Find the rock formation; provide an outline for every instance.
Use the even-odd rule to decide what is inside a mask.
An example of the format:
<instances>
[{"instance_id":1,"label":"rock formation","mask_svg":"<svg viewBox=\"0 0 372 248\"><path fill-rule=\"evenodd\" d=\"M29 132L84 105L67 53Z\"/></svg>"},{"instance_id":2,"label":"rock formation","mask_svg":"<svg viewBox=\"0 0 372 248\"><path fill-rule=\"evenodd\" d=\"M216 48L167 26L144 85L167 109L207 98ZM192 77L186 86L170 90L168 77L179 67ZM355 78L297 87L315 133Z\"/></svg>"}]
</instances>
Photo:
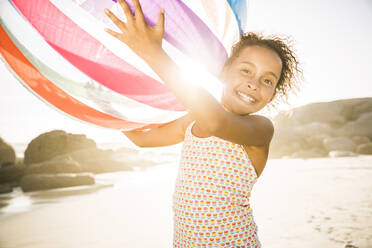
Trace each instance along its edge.
<instances>
[{"instance_id":1,"label":"rock formation","mask_svg":"<svg viewBox=\"0 0 372 248\"><path fill-rule=\"evenodd\" d=\"M101 150L96 147L96 143L92 140L87 138L83 135L70 134L60 130L55 130L40 135L31 141L28 145L24 155L24 163L16 163L15 151L12 147L1 140L0 147L0 161L4 161L4 165L0 167L0 193L10 193L13 187L20 185L24 191L30 191L81 185L89 185L94 184L94 176L90 173L100 173L127 170L132 170L132 167L124 162L113 159L113 150Z\"/></svg>"},{"instance_id":2,"label":"rock formation","mask_svg":"<svg viewBox=\"0 0 372 248\"><path fill-rule=\"evenodd\" d=\"M24 154L24 163L29 164L42 162L53 158L58 155L65 154L78 150L92 148L96 148L96 144L93 140L86 138L86 136L82 134L73 134L67 133L62 130L54 130L49 132L41 134L29 143L26 150Z\"/></svg>"},{"instance_id":3,"label":"rock formation","mask_svg":"<svg viewBox=\"0 0 372 248\"><path fill-rule=\"evenodd\" d=\"M284 111L280 113L274 118L275 132L270 149L270 158L291 157L299 157L304 158L328 156L348 156L360 154L372 154L371 148L372 144L372 98L359 98L355 99L351 99L314 103L295 108L288 111Z\"/></svg>"},{"instance_id":4,"label":"rock formation","mask_svg":"<svg viewBox=\"0 0 372 248\"><path fill-rule=\"evenodd\" d=\"M3 165L10 164L14 164L16 160L16 154L12 146L7 143L0 137L0 169Z\"/></svg>"},{"instance_id":5,"label":"rock formation","mask_svg":"<svg viewBox=\"0 0 372 248\"><path fill-rule=\"evenodd\" d=\"M68 187L86 185L92 185L96 183L92 174L86 173L82 173L80 174L35 174L27 175L22 178L20 182L21 187L24 192L40 190L59 188L64 187Z\"/></svg>"}]
</instances>

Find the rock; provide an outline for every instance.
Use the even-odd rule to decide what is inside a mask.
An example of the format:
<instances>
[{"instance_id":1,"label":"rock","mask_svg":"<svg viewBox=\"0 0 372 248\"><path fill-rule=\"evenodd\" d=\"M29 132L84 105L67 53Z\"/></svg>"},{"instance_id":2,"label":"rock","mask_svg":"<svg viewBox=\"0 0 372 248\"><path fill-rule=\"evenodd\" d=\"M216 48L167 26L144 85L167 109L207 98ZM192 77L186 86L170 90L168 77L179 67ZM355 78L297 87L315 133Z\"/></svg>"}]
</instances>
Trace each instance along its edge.
<instances>
[{"instance_id":1,"label":"rock","mask_svg":"<svg viewBox=\"0 0 372 248\"><path fill-rule=\"evenodd\" d=\"M324 147L323 143L325 139L330 138L330 135L326 134L319 134L317 135L313 135L308 137L307 136L305 140L309 147L315 147L320 149L324 149Z\"/></svg>"},{"instance_id":2,"label":"rock","mask_svg":"<svg viewBox=\"0 0 372 248\"><path fill-rule=\"evenodd\" d=\"M355 246L351 244L346 244L344 248L360 248L357 246Z\"/></svg>"},{"instance_id":3,"label":"rock","mask_svg":"<svg viewBox=\"0 0 372 248\"><path fill-rule=\"evenodd\" d=\"M112 159L112 157L114 153L112 150L104 150L97 148L90 148L86 149L83 149L75 151L70 152L70 153L55 157L54 159L58 159L62 157L66 157L67 156L78 162L80 164L84 164L93 160L99 160L104 159L108 160Z\"/></svg>"},{"instance_id":4,"label":"rock","mask_svg":"<svg viewBox=\"0 0 372 248\"><path fill-rule=\"evenodd\" d=\"M13 182L15 181L18 182L24 174L26 168L24 164L15 164L0 168L0 183Z\"/></svg>"},{"instance_id":5,"label":"rock","mask_svg":"<svg viewBox=\"0 0 372 248\"><path fill-rule=\"evenodd\" d=\"M368 137L364 136L353 136L352 139L353 142L358 145L361 144L369 143L370 141L370 139Z\"/></svg>"},{"instance_id":6,"label":"rock","mask_svg":"<svg viewBox=\"0 0 372 248\"><path fill-rule=\"evenodd\" d=\"M294 128L279 128L275 126L275 129L273 138L271 142L272 145L275 145L276 141L278 143L282 143L284 142L286 144L299 140L298 139L294 133Z\"/></svg>"},{"instance_id":7,"label":"rock","mask_svg":"<svg viewBox=\"0 0 372 248\"><path fill-rule=\"evenodd\" d=\"M358 145L356 151L357 153L362 154L368 155L372 155L372 142L368 142L370 143L362 144Z\"/></svg>"},{"instance_id":8,"label":"rock","mask_svg":"<svg viewBox=\"0 0 372 248\"><path fill-rule=\"evenodd\" d=\"M286 144L281 145L271 146L269 153L270 158L279 158L292 155L294 153L302 149L301 145L299 143L295 142L291 142Z\"/></svg>"},{"instance_id":9,"label":"rock","mask_svg":"<svg viewBox=\"0 0 372 248\"><path fill-rule=\"evenodd\" d=\"M297 126L299 125L306 124L314 122L328 123L332 125L340 125L345 122L345 118L342 113L344 108L344 104L340 101L336 101L330 102L325 103L321 102L317 103L313 103L299 107L289 110L288 116L291 123L291 125Z\"/></svg>"},{"instance_id":10,"label":"rock","mask_svg":"<svg viewBox=\"0 0 372 248\"><path fill-rule=\"evenodd\" d=\"M101 173L113 172L118 171L124 171L133 170L132 166L126 162L120 161L113 159L115 153L111 150L103 150L96 148L90 148L92 149L87 149L75 151L64 155L57 156L52 160L58 159L62 159L67 156L72 158L73 160L78 162L80 166L82 172ZM138 160L141 158L137 158Z\"/></svg>"},{"instance_id":11,"label":"rock","mask_svg":"<svg viewBox=\"0 0 372 248\"><path fill-rule=\"evenodd\" d=\"M303 148L303 144L304 142L302 138L294 134L294 129L290 127L289 128L285 127L276 127L275 125L275 129L274 136L271 142L270 147L270 152L269 154L270 158L278 158L291 155L293 153Z\"/></svg>"},{"instance_id":12,"label":"rock","mask_svg":"<svg viewBox=\"0 0 372 248\"><path fill-rule=\"evenodd\" d=\"M131 154L137 154L135 155L139 154L139 150L138 148L126 147L121 147L115 151L115 153L122 154L129 154L133 155Z\"/></svg>"},{"instance_id":13,"label":"rock","mask_svg":"<svg viewBox=\"0 0 372 248\"><path fill-rule=\"evenodd\" d=\"M6 184L0 184L0 194L11 193L13 191L13 187L10 186L12 185Z\"/></svg>"},{"instance_id":14,"label":"rock","mask_svg":"<svg viewBox=\"0 0 372 248\"><path fill-rule=\"evenodd\" d=\"M371 139L372 139L372 112L368 112L363 114L357 119L358 120L348 122L341 128L337 130L337 131L339 135L352 136L365 136Z\"/></svg>"},{"instance_id":15,"label":"rock","mask_svg":"<svg viewBox=\"0 0 372 248\"><path fill-rule=\"evenodd\" d=\"M358 99L349 99L354 101L353 102L353 103L349 109L349 113L350 113L348 117L349 120L356 120L366 113L371 112L372 112L372 98L360 98Z\"/></svg>"},{"instance_id":16,"label":"rock","mask_svg":"<svg viewBox=\"0 0 372 248\"><path fill-rule=\"evenodd\" d=\"M349 121L354 121L360 118L364 114L372 111L372 98L356 98L352 99L345 99L328 102L323 102L313 103L298 107L292 109L287 111L281 111L274 119L275 125L279 127L287 127L291 126L293 127L314 122L325 123L329 124L332 127L338 127Z\"/></svg>"},{"instance_id":17,"label":"rock","mask_svg":"<svg viewBox=\"0 0 372 248\"><path fill-rule=\"evenodd\" d=\"M49 160L58 155L69 153L78 150L92 148L96 148L96 144L93 140L89 139L84 135L72 134L67 133L62 130L54 130L40 135L31 141L28 145L24 155L24 163L27 164L37 163Z\"/></svg>"},{"instance_id":18,"label":"rock","mask_svg":"<svg viewBox=\"0 0 372 248\"><path fill-rule=\"evenodd\" d=\"M67 156L66 157L62 157L58 159L54 159L46 161L39 163L32 164L28 166L25 172L26 175L31 174L38 174L49 173L53 174L64 173L78 173L82 172L81 166L80 166L78 162L74 161L71 157Z\"/></svg>"},{"instance_id":19,"label":"rock","mask_svg":"<svg viewBox=\"0 0 372 248\"><path fill-rule=\"evenodd\" d=\"M20 185L23 191L26 192L33 191L50 189L57 188L77 186L86 185L92 185L96 183L92 174L86 173L81 173L79 174L33 174L24 176L21 180Z\"/></svg>"},{"instance_id":20,"label":"rock","mask_svg":"<svg viewBox=\"0 0 372 248\"><path fill-rule=\"evenodd\" d=\"M270 158L276 158L286 156L309 156L313 148L320 150L328 156L329 151L340 150L355 152L357 144L367 143L367 139L372 141L372 98L357 98L355 99L346 99L329 102L324 102L314 103L302 106L286 111L281 111L274 119L275 132L270 147ZM315 151L314 155L320 156Z\"/></svg>"},{"instance_id":21,"label":"rock","mask_svg":"<svg viewBox=\"0 0 372 248\"><path fill-rule=\"evenodd\" d=\"M327 156L327 153L323 150L317 148L313 148L310 150L301 150L296 152L291 155L292 158L318 158Z\"/></svg>"},{"instance_id":22,"label":"rock","mask_svg":"<svg viewBox=\"0 0 372 248\"><path fill-rule=\"evenodd\" d=\"M12 146L8 144L1 138L0 139L0 167L7 164L14 164L16 160L16 155L15 151Z\"/></svg>"},{"instance_id":23,"label":"rock","mask_svg":"<svg viewBox=\"0 0 372 248\"><path fill-rule=\"evenodd\" d=\"M323 144L325 148L329 151L337 150L342 151L350 151L354 152L356 149L356 144L350 139L346 137L332 137L324 140Z\"/></svg>"},{"instance_id":24,"label":"rock","mask_svg":"<svg viewBox=\"0 0 372 248\"><path fill-rule=\"evenodd\" d=\"M336 157L347 157L356 156L357 154L353 152L349 151L330 151L329 153L329 157L335 158Z\"/></svg>"},{"instance_id":25,"label":"rock","mask_svg":"<svg viewBox=\"0 0 372 248\"><path fill-rule=\"evenodd\" d=\"M329 125L325 123L324 123L315 122L311 123L299 126L294 128L294 130L295 134L305 138L311 137L317 135L328 135L332 134L332 129Z\"/></svg>"}]
</instances>

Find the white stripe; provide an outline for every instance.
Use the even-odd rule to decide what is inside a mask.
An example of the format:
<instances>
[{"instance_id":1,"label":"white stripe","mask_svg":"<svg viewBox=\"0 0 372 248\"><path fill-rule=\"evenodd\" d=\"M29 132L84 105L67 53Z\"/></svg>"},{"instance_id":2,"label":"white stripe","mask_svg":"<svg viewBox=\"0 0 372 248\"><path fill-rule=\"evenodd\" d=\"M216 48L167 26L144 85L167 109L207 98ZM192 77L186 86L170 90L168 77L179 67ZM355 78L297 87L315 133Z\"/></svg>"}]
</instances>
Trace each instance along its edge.
<instances>
[{"instance_id":1,"label":"white stripe","mask_svg":"<svg viewBox=\"0 0 372 248\"><path fill-rule=\"evenodd\" d=\"M147 75L163 83L143 59L136 55L127 45L105 32L104 30L108 25L101 20L97 19L78 5L72 0L50 0L50 2L56 6L59 10L67 16L81 28L95 39L100 42L113 53L128 63L139 69ZM181 52L175 47L164 39L163 38L162 45L164 50L172 59L176 63L181 66L186 61L195 61ZM111 10L121 18L125 18L119 4L114 4ZM207 71L206 65L195 62L200 66ZM121 31L113 25L109 26L119 32Z\"/></svg>"},{"instance_id":2,"label":"white stripe","mask_svg":"<svg viewBox=\"0 0 372 248\"><path fill-rule=\"evenodd\" d=\"M20 78L7 63L5 59L5 57L4 59L1 53L0 56L0 61L2 61L5 65L10 73L14 76L16 80L20 82L22 86L23 86L33 94L40 100L53 109L62 114L72 119L80 122L81 123L87 124L87 123L93 126L102 128L102 126L89 122L83 121L80 119L72 115L68 114L60 109L56 107L44 99L36 93L35 92L32 88L30 88L28 84L23 81L24 80ZM124 128L122 129L119 130L127 130ZM2 4L3 3L0 3L0 8ZM0 1L4 1L5 0L0 0ZM119 129L114 129L117 130Z\"/></svg>"},{"instance_id":3,"label":"white stripe","mask_svg":"<svg viewBox=\"0 0 372 248\"><path fill-rule=\"evenodd\" d=\"M111 51L127 62L129 62L136 67L141 69L148 68L142 71L150 72L147 70L149 70L154 74L152 70L144 61L128 48L125 44L108 34L104 31L105 25L102 20L98 20L83 9L71 0L50 0L56 7L89 34L104 45ZM186 77L190 80L192 75L193 81L189 80L190 83L198 84L203 87L213 95L218 100L220 100L221 92L220 84L214 75L213 75L207 71L206 66L196 61L185 55L172 45L163 39L163 48L172 59L181 69ZM113 8L118 14L120 10L116 9L120 5L115 3ZM141 67L144 62L147 67ZM132 58L129 61L128 58Z\"/></svg>"},{"instance_id":4,"label":"white stripe","mask_svg":"<svg viewBox=\"0 0 372 248\"><path fill-rule=\"evenodd\" d=\"M50 0L51 3L65 15L78 25L82 29L98 41L105 46L101 49L108 49L114 54L122 59L127 63L137 68L141 68L141 71L150 77L159 81L160 81L159 77L153 71L146 63L143 59L138 56L124 43L113 37L103 30L107 27L102 21L98 20L91 15L75 3L70 0ZM115 31L122 32L116 28Z\"/></svg>"},{"instance_id":5,"label":"white stripe","mask_svg":"<svg viewBox=\"0 0 372 248\"><path fill-rule=\"evenodd\" d=\"M208 0L208 2L212 3L217 7L214 9L218 12L214 15L218 17L218 24L216 25L212 22L212 18L206 11L201 1L189 0L182 0L192 11L198 15L203 21L214 33L217 37L222 43L229 54L232 46L234 44L239 40L239 28L233 12L230 6L226 0ZM227 28L225 29L226 24L227 24Z\"/></svg>"},{"instance_id":6,"label":"white stripe","mask_svg":"<svg viewBox=\"0 0 372 248\"><path fill-rule=\"evenodd\" d=\"M110 90L98 84L80 72L54 50L49 45L30 24L25 21L8 1L1 1L0 8L0 18L5 27L10 30L12 35L32 54L24 54L29 61L46 77L56 85L66 92L70 93L74 97L85 104L95 109L99 109L103 112L111 115L120 118L135 122L149 123L162 123L174 120L185 114L184 112L161 110L138 102ZM86 88L88 82L91 87ZM55 74L61 74L60 78ZM41 63L37 62L39 59Z\"/></svg>"}]
</instances>

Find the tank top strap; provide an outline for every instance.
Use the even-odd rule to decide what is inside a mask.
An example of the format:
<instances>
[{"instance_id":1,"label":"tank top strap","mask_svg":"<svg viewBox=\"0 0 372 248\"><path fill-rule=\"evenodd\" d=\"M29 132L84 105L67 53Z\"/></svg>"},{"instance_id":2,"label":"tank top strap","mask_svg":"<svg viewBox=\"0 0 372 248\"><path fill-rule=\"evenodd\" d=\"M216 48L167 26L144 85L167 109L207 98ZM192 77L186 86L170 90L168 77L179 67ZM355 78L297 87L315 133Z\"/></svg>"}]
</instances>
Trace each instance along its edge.
<instances>
[{"instance_id":1,"label":"tank top strap","mask_svg":"<svg viewBox=\"0 0 372 248\"><path fill-rule=\"evenodd\" d=\"M192 137L192 134L191 130L195 122L195 120L193 121L188 125L186 129L186 133L184 134L188 135L191 135Z\"/></svg>"}]
</instances>

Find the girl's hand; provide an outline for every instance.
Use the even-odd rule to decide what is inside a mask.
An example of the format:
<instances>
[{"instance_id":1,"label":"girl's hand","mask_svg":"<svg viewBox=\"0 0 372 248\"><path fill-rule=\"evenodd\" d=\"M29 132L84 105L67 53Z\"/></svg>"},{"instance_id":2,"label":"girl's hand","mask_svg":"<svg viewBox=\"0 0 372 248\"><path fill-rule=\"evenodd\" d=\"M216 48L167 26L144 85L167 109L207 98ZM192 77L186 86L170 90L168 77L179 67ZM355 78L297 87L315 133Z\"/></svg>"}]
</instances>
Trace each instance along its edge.
<instances>
[{"instance_id":1,"label":"girl's hand","mask_svg":"<svg viewBox=\"0 0 372 248\"><path fill-rule=\"evenodd\" d=\"M121 31L123 33L119 33L109 29L105 29L106 32L123 42L135 53L146 61L149 59L153 59L156 58L157 54L162 51L162 40L164 33L164 9L161 10L158 16L157 24L153 27L147 24L140 4L139 0L133 0L135 15L133 15L127 3L123 0L118 0L126 16L127 22L123 22L107 9L104 10L106 14Z\"/></svg>"}]
</instances>

